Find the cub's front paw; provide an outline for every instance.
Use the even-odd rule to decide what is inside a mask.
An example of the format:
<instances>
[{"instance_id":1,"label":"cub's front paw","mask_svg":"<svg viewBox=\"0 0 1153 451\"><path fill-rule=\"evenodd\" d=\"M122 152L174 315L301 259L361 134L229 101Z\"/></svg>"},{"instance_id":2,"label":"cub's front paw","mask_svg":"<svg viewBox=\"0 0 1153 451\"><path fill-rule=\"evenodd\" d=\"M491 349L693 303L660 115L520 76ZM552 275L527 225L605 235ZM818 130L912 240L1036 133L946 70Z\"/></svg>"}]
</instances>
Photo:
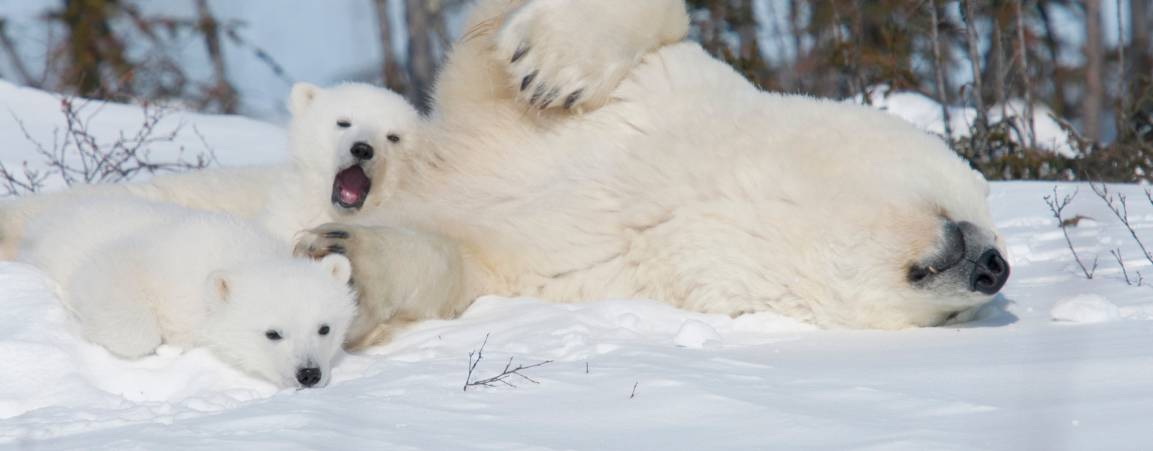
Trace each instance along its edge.
<instances>
[{"instance_id":1,"label":"cub's front paw","mask_svg":"<svg viewBox=\"0 0 1153 451\"><path fill-rule=\"evenodd\" d=\"M519 101L538 109L562 108L571 110L602 103L636 64L649 47L622 33L611 18L612 11L602 9L603 2L583 0L532 0L509 16L496 38L497 57L508 64L507 69Z\"/></svg>"},{"instance_id":2,"label":"cub's front paw","mask_svg":"<svg viewBox=\"0 0 1153 451\"><path fill-rule=\"evenodd\" d=\"M354 233L354 227L342 224L329 223L310 230L299 232L293 254L300 257L307 257L315 259L319 259L330 254L339 254L348 256L350 251L353 247Z\"/></svg>"}]
</instances>

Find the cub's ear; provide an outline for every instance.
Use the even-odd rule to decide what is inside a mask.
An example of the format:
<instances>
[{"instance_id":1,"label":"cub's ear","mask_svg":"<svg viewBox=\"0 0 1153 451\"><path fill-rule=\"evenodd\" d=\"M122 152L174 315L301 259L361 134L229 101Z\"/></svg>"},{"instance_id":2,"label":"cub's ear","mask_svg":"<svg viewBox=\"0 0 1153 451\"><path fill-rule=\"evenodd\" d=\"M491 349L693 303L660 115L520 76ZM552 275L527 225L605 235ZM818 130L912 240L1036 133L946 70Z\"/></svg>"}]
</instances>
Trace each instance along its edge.
<instances>
[{"instance_id":1,"label":"cub's ear","mask_svg":"<svg viewBox=\"0 0 1153 451\"><path fill-rule=\"evenodd\" d=\"M230 275L225 271L215 271L208 276L208 288L210 299L217 302L226 303L231 300L232 292L232 284Z\"/></svg>"},{"instance_id":2,"label":"cub's ear","mask_svg":"<svg viewBox=\"0 0 1153 451\"><path fill-rule=\"evenodd\" d=\"M313 84L302 82L298 82L293 85L290 95L288 106L289 110L292 115L297 115L302 113L312 102L321 88Z\"/></svg>"},{"instance_id":3,"label":"cub's ear","mask_svg":"<svg viewBox=\"0 0 1153 451\"><path fill-rule=\"evenodd\" d=\"M321 259L319 263L331 276L339 282L346 284L350 281L352 273L351 263L348 258L340 254L329 254Z\"/></svg>"}]
</instances>

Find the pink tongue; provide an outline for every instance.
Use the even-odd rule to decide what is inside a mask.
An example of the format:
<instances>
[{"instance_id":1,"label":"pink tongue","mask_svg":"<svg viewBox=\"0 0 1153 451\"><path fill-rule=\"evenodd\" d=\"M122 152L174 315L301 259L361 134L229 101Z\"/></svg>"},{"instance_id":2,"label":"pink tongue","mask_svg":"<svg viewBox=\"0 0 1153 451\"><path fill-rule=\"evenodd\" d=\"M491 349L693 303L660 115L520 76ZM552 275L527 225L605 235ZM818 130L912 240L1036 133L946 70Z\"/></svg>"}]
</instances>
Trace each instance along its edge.
<instances>
[{"instance_id":1,"label":"pink tongue","mask_svg":"<svg viewBox=\"0 0 1153 451\"><path fill-rule=\"evenodd\" d=\"M370 180L359 165L355 165L338 173L336 177L336 182L339 198L342 203L349 205L355 204L365 197L371 184Z\"/></svg>"},{"instance_id":2,"label":"pink tongue","mask_svg":"<svg viewBox=\"0 0 1153 451\"><path fill-rule=\"evenodd\" d=\"M339 195L341 202L348 205L355 204L359 200L360 196L359 194L350 190L346 188L341 188Z\"/></svg>"}]
</instances>

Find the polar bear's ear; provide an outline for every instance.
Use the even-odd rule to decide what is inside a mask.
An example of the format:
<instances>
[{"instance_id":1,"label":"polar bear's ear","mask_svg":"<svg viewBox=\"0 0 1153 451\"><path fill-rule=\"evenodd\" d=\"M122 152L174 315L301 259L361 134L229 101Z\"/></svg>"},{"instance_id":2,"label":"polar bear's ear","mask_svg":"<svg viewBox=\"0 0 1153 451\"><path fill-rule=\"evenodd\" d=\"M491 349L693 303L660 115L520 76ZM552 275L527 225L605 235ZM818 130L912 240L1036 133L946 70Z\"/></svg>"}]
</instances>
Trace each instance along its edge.
<instances>
[{"instance_id":1,"label":"polar bear's ear","mask_svg":"<svg viewBox=\"0 0 1153 451\"><path fill-rule=\"evenodd\" d=\"M223 303L229 302L232 294L232 289L230 280L226 271L217 271L210 274L208 281L209 294L212 300Z\"/></svg>"},{"instance_id":2,"label":"polar bear's ear","mask_svg":"<svg viewBox=\"0 0 1153 451\"><path fill-rule=\"evenodd\" d=\"M302 82L298 82L293 85L290 95L288 106L290 114L297 115L303 112L311 103L321 88L313 84Z\"/></svg>"},{"instance_id":3,"label":"polar bear's ear","mask_svg":"<svg viewBox=\"0 0 1153 451\"><path fill-rule=\"evenodd\" d=\"M341 283L347 283L350 281L352 272L351 264L348 258L340 254L330 254L320 259L320 265L335 279Z\"/></svg>"}]
</instances>

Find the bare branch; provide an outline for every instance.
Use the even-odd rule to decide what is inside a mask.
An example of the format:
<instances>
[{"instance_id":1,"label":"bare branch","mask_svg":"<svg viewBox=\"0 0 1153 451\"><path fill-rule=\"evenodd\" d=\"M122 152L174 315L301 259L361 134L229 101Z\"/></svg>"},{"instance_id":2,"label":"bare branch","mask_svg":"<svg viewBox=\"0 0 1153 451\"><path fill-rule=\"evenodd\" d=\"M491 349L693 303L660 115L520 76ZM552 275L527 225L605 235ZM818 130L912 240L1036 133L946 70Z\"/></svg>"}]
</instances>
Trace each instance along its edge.
<instances>
[{"instance_id":1,"label":"bare branch","mask_svg":"<svg viewBox=\"0 0 1153 451\"><path fill-rule=\"evenodd\" d=\"M1110 251L1110 253L1114 256L1122 271L1123 276L1125 281L1127 285L1133 285L1130 279L1123 259L1121 254L1121 250L1122 249L1118 248Z\"/></svg>"},{"instance_id":2,"label":"bare branch","mask_svg":"<svg viewBox=\"0 0 1153 451\"><path fill-rule=\"evenodd\" d=\"M1106 183L1101 183L1100 186L1092 182L1088 183L1094 192L1107 206L1126 228L1139 247L1144 257L1153 265L1153 255L1148 250L1141 239L1137 234L1130 222L1128 214L1127 198L1124 193L1111 194Z\"/></svg>"},{"instance_id":3,"label":"bare branch","mask_svg":"<svg viewBox=\"0 0 1153 451\"><path fill-rule=\"evenodd\" d=\"M510 381L514 376L534 384L538 384L538 381L522 373L522 371L538 367L552 363L552 359L533 364L512 366L514 358L510 356L503 369L499 374L483 379L474 379L477 367L483 358L483 351L489 337L487 333L481 346L478 350L469 353L469 362L466 380L461 391L467 391L469 387L477 387L481 386L490 387L501 385L513 388L517 386Z\"/></svg>"},{"instance_id":4,"label":"bare branch","mask_svg":"<svg viewBox=\"0 0 1153 451\"><path fill-rule=\"evenodd\" d=\"M1043 199L1048 206L1052 214L1056 219L1059 227L1063 234L1066 242L1076 262L1087 279L1093 279L1094 274L1098 264L1098 258L1095 257L1091 268L1087 268L1081 260L1074 247L1067 231L1068 227L1063 219L1063 211L1072 201L1078 193L1076 190L1072 195L1066 195L1058 201L1057 187L1053 187L1053 195L1045 195Z\"/></svg>"},{"instance_id":5,"label":"bare branch","mask_svg":"<svg viewBox=\"0 0 1153 451\"><path fill-rule=\"evenodd\" d=\"M140 128L129 132L121 130L112 142L102 141L91 131L91 122L105 104L81 99L65 97L60 100L61 113L64 117L63 129L58 128L53 131L54 138L51 146L47 146L32 136L21 119L14 113L10 112L28 142L33 145L33 154L40 160L38 165L47 168L35 171L28 161L23 162L23 171L14 171L0 164L0 183L5 195L13 196L40 191L49 179L55 177L69 186L78 183L114 183L128 180L142 174L154 174L158 172L179 172L204 168L217 163L214 153L198 130L193 129L205 147L205 151L196 154L193 162L185 159L185 149L181 146L176 158L159 162L151 157L151 149L155 144L174 143L183 129L183 124L177 124L170 130L162 132L157 128L169 115L170 109L144 104L141 108Z\"/></svg>"}]
</instances>

